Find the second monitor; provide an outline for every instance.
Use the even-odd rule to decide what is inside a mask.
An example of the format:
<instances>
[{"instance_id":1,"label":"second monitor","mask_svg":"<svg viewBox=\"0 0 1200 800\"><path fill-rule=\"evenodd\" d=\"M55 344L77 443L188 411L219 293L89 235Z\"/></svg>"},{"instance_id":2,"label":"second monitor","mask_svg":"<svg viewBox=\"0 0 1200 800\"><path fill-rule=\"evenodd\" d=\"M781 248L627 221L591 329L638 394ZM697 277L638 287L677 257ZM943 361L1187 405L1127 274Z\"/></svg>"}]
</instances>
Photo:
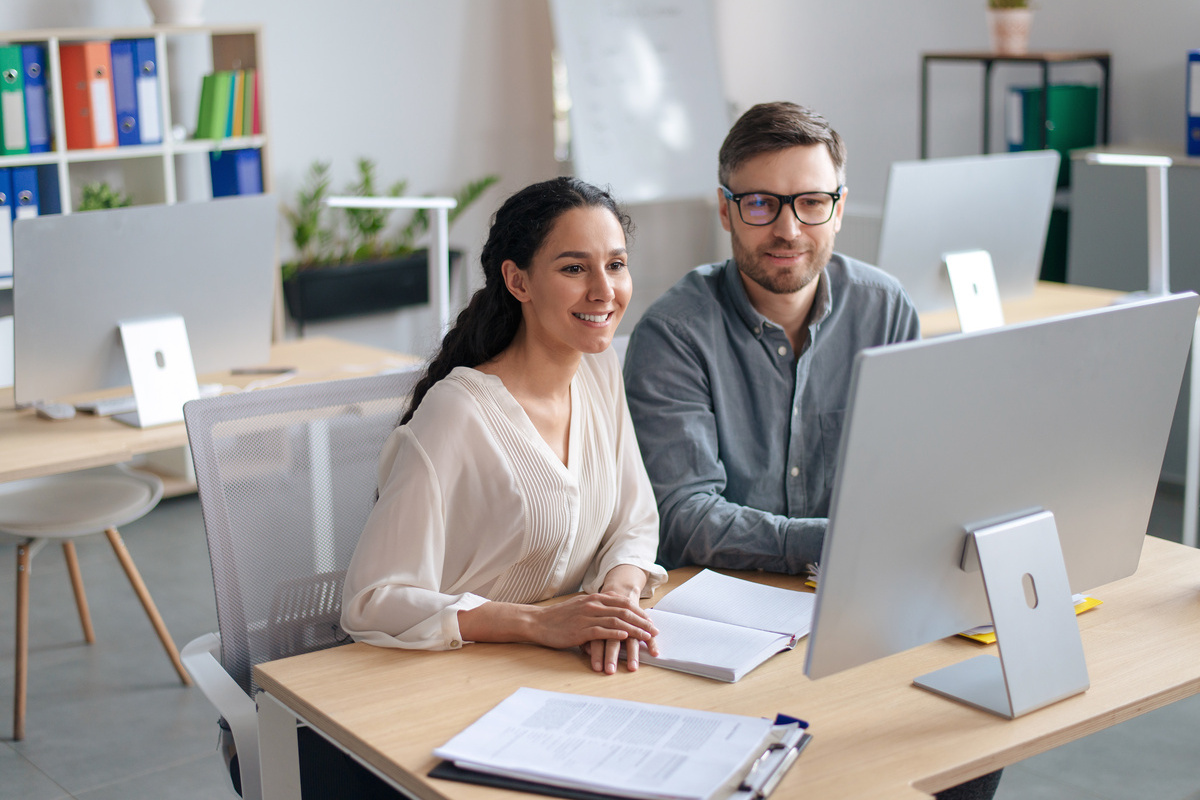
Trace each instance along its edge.
<instances>
[{"instance_id":1,"label":"second monitor","mask_svg":"<svg viewBox=\"0 0 1200 800\"><path fill-rule=\"evenodd\" d=\"M991 255L1001 299L1032 294L1038 279L1056 190L1060 156L1055 150L894 162L888 179L877 265L900 280L919 311L925 312L954 307L954 300L943 260L947 253L983 250Z\"/></svg>"},{"instance_id":2,"label":"second monitor","mask_svg":"<svg viewBox=\"0 0 1200 800\"><path fill-rule=\"evenodd\" d=\"M52 402L131 384L117 325L122 322L178 315L184 319L196 372L203 373L265 363L269 357L276 264L277 200L268 194L171 205L152 205L19 220L14 227L14 391L17 404Z\"/></svg>"}]
</instances>

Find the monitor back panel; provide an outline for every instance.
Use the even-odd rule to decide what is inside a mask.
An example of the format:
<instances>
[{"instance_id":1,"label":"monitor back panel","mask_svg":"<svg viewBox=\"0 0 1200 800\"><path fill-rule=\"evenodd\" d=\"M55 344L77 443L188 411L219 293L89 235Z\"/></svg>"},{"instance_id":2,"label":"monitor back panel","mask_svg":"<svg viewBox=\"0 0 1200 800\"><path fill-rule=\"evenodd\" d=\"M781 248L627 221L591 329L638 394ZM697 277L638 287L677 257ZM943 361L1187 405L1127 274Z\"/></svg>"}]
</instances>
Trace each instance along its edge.
<instances>
[{"instance_id":1,"label":"monitor back panel","mask_svg":"<svg viewBox=\"0 0 1200 800\"><path fill-rule=\"evenodd\" d=\"M893 163L888 180L877 265L900 280L920 312L952 308L954 301L942 259L945 253L985 249L991 256L1002 300L1031 294L1038 278L1056 189L1060 155L1052 150Z\"/></svg>"},{"instance_id":2,"label":"monitor back panel","mask_svg":"<svg viewBox=\"0 0 1200 800\"><path fill-rule=\"evenodd\" d=\"M14 389L17 403L51 401L129 384L117 323L178 314L183 316L198 374L265 363L269 356L276 263L277 202L271 194L171 205L156 205L38 217L14 224Z\"/></svg>"},{"instance_id":3,"label":"monitor back panel","mask_svg":"<svg viewBox=\"0 0 1200 800\"><path fill-rule=\"evenodd\" d=\"M1054 514L1072 591L1082 592L1132 573L1136 569L1158 482L1167 437L1200 302L1193 293L993 330L863 350L857 357L822 558L814 627L809 647L809 674L816 678L991 621L980 574L959 569L967 529L1045 509Z\"/></svg>"}]
</instances>

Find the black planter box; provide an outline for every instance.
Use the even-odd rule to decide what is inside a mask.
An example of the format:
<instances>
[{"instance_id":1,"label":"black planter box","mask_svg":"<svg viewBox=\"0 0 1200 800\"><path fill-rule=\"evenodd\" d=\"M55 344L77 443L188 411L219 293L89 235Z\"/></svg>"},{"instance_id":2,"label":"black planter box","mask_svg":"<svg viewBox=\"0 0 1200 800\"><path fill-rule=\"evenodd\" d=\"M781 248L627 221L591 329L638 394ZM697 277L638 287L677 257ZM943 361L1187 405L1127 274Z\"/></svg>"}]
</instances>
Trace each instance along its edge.
<instances>
[{"instance_id":1,"label":"black planter box","mask_svg":"<svg viewBox=\"0 0 1200 800\"><path fill-rule=\"evenodd\" d=\"M300 271L283 283L285 301L290 314L301 326L306 322L389 311L408 306L429 303L427 251L422 250L401 258Z\"/></svg>"}]
</instances>

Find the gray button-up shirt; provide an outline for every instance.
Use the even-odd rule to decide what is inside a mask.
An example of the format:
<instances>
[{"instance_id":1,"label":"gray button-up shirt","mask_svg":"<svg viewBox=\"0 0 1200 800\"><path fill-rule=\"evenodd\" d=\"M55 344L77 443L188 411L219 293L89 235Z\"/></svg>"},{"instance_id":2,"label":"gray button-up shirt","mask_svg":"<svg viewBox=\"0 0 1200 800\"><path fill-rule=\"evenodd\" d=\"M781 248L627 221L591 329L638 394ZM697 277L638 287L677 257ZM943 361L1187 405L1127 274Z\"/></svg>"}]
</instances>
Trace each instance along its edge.
<instances>
[{"instance_id":1,"label":"gray button-up shirt","mask_svg":"<svg viewBox=\"0 0 1200 800\"><path fill-rule=\"evenodd\" d=\"M819 280L809 324L808 342L797 355L783 330L753 309L733 261L696 268L655 302L634 328L625 358L626 393L644 461L655 490L661 518L659 561L668 568L691 565L797 573L819 558L826 525L854 354L866 347L919 338L919 318L911 302L896 279L871 266L835 253Z\"/></svg>"}]
</instances>

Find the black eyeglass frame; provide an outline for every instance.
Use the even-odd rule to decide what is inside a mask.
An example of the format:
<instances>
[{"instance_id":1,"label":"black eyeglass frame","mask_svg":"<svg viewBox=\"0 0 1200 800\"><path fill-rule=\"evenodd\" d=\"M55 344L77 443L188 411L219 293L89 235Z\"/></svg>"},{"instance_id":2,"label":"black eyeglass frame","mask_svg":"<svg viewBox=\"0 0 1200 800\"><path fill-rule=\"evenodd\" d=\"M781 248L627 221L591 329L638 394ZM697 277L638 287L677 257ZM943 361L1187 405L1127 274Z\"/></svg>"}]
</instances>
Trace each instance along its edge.
<instances>
[{"instance_id":1,"label":"black eyeglass frame","mask_svg":"<svg viewBox=\"0 0 1200 800\"><path fill-rule=\"evenodd\" d=\"M804 192L791 195L782 195L765 191L752 191L735 194L727 187L723 185L719 185L726 199L733 201L738 210L739 216L743 223L755 227L761 227L773 224L777 219L785 206L790 207L798 222L807 226L816 226L826 224L831 220L836 210L837 205L846 189L846 184L841 184L835 192L814 191ZM751 195L764 195L776 198L779 202L779 207L775 215L769 220L765 222L751 222L745 219L740 204L742 198ZM825 195L832 199L829 217L822 222L812 223L803 220L795 209L794 199L811 195Z\"/></svg>"}]
</instances>

